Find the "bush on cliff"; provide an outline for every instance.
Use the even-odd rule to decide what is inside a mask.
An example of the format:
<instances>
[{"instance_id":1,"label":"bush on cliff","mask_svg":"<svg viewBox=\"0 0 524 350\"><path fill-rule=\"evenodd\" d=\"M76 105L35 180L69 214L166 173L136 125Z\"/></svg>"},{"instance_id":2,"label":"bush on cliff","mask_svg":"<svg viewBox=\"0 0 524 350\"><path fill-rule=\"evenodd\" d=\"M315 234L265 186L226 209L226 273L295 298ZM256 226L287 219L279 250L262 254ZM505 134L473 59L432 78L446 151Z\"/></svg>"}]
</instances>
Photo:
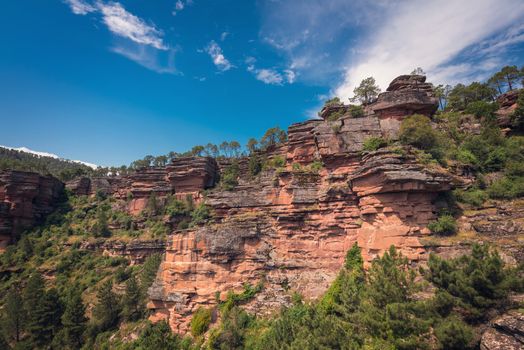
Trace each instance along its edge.
<instances>
[{"instance_id":1,"label":"bush on cliff","mask_svg":"<svg viewBox=\"0 0 524 350\"><path fill-rule=\"evenodd\" d=\"M423 115L416 114L406 118L402 121L399 133L399 138L402 143L416 147L423 150L432 150L437 144L437 136L431 125L431 122L429 118Z\"/></svg>"},{"instance_id":2,"label":"bush on cliff","mask_svg":"<svg viewBox=\"0 0 524 350\"><path fill-rule=\"evenodd\" d=\"M200 307L194 312L192 317L190 326L191 330L191 334L196 337L204 334L207 330L211 322L212 318L212 309L207 309Z\"/></svg>"},{"instance_id":3,"label":"bush on cliff","mask_svg":"<svg viewBox=\"0 0 524 350\"><path fill-rule=\"evenodd\" d=\"M457 224L455 219L450 215L445 214L441 216L435 221L430 222L427 227L433 233L439 235L451 235L457 233Z\"/></svg>"},{"instance_id":4,"label":"bush on cliff","mask_svg":"<svg viewBox=\"0 0 524 350\"><path fill-rule=\"evenodd\" d=\"M388 144L387 140L381 137L371 137L367 139L366 139L363 144L363 150L368 152L375 151L379 149L387 146Z\"/></svg>"}]
</instances>

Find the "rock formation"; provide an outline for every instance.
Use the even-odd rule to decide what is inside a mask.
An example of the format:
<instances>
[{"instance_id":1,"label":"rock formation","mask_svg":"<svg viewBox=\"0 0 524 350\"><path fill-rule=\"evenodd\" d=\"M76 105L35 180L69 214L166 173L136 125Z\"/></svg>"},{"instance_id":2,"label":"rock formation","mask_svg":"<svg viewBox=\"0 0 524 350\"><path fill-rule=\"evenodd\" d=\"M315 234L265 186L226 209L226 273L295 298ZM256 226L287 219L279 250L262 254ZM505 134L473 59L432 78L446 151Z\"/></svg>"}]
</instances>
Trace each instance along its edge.
<instances>
[{"instance_id":1,"label":"rock formation","mask_svg":"<svg viewBox=\"0 0 524 350\"><path fill-rule=\"evenodd\" d=\"M42 176L33 172L13 171L9 170L0 172L0 249L4 249L11 241L16 240L21 233L35 224L40 222L55 209L63 193L64 185L57 179L51 176Z\"/></svg>"},{"instance_id":2,"label":"rock formation","mask_svg":"<svg viewBox=\"0 0 524 350\"><path fill-rule=\"evenodd\" d=\"M167 319L173 330L183 333L187 330L192 312L201 306L212 306L229 291L241 291L245 282L254 285L263 281L264 289L245 307L255 313L268 313L290 302L290 290L296 291L308 298L316 298L324 292L336 276L342 264L347 250L355 241L360 247L367 263L393 244L412 261L424 260L427 254L419 239L430 234L426 225L437 216L434 202L439 193L449 190L457 182L454 177L441 168L422 166L409 148L390 148L362 154L362 145L367 138L382 136L396 137L401 119L413 113L433 113L438 107L430 86L422 76L403 76L394 80L387 92L381 94L376 102L368 106L366 115L357 119L347 114L335 121L313 120L289 126L287 144L264 155L269 158L280 156L286 160L285 168L267 169L254 179L244 171L246 159L239 161L241 170L240 183L233 191L210 190L206 199L214 214L213 223L202 227L173 232L166 245L166 254L156 281L149 291L152 320ZM323 164L320 170L312 168L314 162Z\"/></svg>"},{"instance_id":3,"label":"rock formation","mask_svg":"<svg viewBox=\"0 0 524 350\"><path fill-rule=\"evenodd\" d=\"M480 350L519 350L524 348L524 315L518 311L511 311L494 321L493 320L491 327L483 333L480 346Z\"/></svg>"},{"instance_id":4,"label":"rock formation","mask_svg":"<svg viewBox=\"0 0 524 350\"><path fill-rule=\"evenodd\" d=\"M501 95L497 98L497 102L499 105L499 109L495 113L497 117L498 124L502 127L511 127L511 116L515 111L517 107L517 102L518 96L521 90L511 90Z\"/></svg>"}]
</instances>

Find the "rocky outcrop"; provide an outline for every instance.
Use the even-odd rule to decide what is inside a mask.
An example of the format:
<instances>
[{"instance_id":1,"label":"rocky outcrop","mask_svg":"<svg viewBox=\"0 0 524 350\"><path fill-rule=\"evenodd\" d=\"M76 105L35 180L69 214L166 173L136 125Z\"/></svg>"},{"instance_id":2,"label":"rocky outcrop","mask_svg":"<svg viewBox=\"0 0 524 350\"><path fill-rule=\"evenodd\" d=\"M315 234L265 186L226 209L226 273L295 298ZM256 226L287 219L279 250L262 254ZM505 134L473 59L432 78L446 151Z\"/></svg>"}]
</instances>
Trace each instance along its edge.
<instances>
[{"instance_id":1,"label":"rocky outcrop","mask_svg":"<svg viewBox=\"0 0 524 350\"><path fill-rule=\"evenodd\" d=\"M517 101L519 94L522 90L512 90L500 95L497 99L497 103L499 104L499 109L495 113L497 117L498 124L502 127L511 127L511 117L515 111L517 107Z\"/></svg>"},{"instance_id":2,"label":"rocky outcrop","mask_svg":"<svg viewBox=\"0 0 524 350\"><path fill-rule=\"evenodd\" d=\"M214 215L212 224L187 230L173 232L166 245L166 254L156 281L149 292L153 320L166 319L174 330L181 332L187 331L192 313L199 307L213 306L230 291L241 291L245 282L254 285L264 281L264 289L245 307L255 313L264 314L290 302L290 290L296 291L308 298L316 298L324 292L337 275L349 247L355 243L360 245L366 264L393 244L413 262L428 258L420 238L430 235L426 225L437 216L434 201L439 193L451 189L458 181L442 168L420 165L410 148L391 148L363 154L361 145L370 137L395 135L403 117L415 113L433 113L438 103L432 94L432 87L420 76L404 76L396 79L374 104L369 105L363 117L355 118L348 114L336 120L313 120L289 126L287 143L264 154L263 158L283 157L286 166L278 169L267 168L255 178L248 177L242 170L239 185L232 191L213 189L208 192L206 200ZM175 188L177 179L171 166L170 178ZM400 123L384 123L389 118L393 118ZM248 160L239 160L243 170ZM206 186L200 179L197 186ZM177 167L184 170L185 162Z\"/></svg>"},{"instance_id":3,"label":"rocky outcrop","mask_svg":"<svg viewBox=\"0 0 524 350\"><path fill-rule=\"evenodd\" d=\"M386 92L379 94L377 100L368 107L378 116L380 123L383 135L390 137L396 137L401 121L407 116L414 114L421 114L429 116L433 115L438 108L438 101L433 92L433 85L425 82L426 77L421 75L403 75L394 79L390 84Z\"/></svg>"},{"instance_id":4,"label":"rocky outcrop","mask_svg":"<svg viewBox=\"0 0 524 350\"><path fill-rule=\"evenodd\" d=\"M315 150L311 156L319 155L325 165L319 172L306 168L288 167L284 169L264 171L256 180L244 182L233 191L212 190L205 200L214 213L214 223L203 227L184 231L175 231L167 243L165 259L161 266L157 280L150 291L150 307L154 312L152 320L167 319L175 331L186 332L192 312L198 307L216 305L217 296L224 298L228 291L241 291L245 283L256 284L264 280L264 288L246 308L258 314L270 313L276 307L290 302L290 290L298 291L307 298L316 298L324 292L336 276L343 262L346 250L355 242L362 248L363 256L368 262L393 244L413 261L425 258L425 251L418 238L430 234L425 225L436 216L433 201L439 192L447 190L452 186L453 178L441 169L431 170L420 165L407 149L404 155L389 149L362 156L358 153L343 153L323 157L317 146L305 145ZM298 156L305 160L291 137L287 157ZM306 125L303 130L308 130L312 125Z\"/></svg>"},{"instance_id":5,"label":"rocky outcrop","mask_svg":"<svg viewBox=\"0 0 524 350\"><path fill-rule=\"evenodd\" d=\"M109 240L103 239L99 239L95 242L85 241L80 245L80 249L91 250L100 252L105 255L110 256L115 256L127 258L131 263L131 265L143 263L147 257L156 254L163 254L165 250L165 240L154 239L150 240L137 239L130 241L123 241L111 239Z\"/></svg>"},{"instance_id":6,"label":"rocky outcrop","mask_svg":"<svg viewBox=\"0 0 524 350\"><path fill-rule=\"evenodd\" d=\"M76 195L94 195L100 192L127 201L127 209L131 214L136 215L143 211L150 197L154 194L158 199L170 195L176 195L182 199L188 194L193 194L197 199L199 191L212 187L218 181L219 171L215 159L208 157L185 157L174 159L171 164L164 167L153 167L140 169L130 174L121 176L95 177L91 178L83 177L70 181L65 186Z\"/></svg>"},{"instance_id":7,"label":"rocky outcrop","mask_svg":"<svg viewBox=\"0 0 524 350\"><path fill-rule=\"evenodd\" d=\"M167 167L168 173L167 177L170 182L172 187L176 193L194 193L214 186L218 179L218 166L214 158L208 157L186 157L174 159L171 165Z\"/></svg>"},{"instance_id":8,"label":"rocky outcrop","mask_svg":"<svg viewBox=\"0 0 524 350\"><path fill-rule=\"evenodd\" d=\"M517 350L524 349L524 315L518 311L511 311L492 322L491 327L483 333L480 346L480 350Z\"/></svg>"},{"instance_id":9,"label":"rocky outcrop","mask_svg":"<svg viewBox=\"0 0 524 350\"><path fill-rule=\"evenodd\" d=\"M51 176L43 176L36 173L19 171L2 171L0 174L0 249L2 249L13 240L16 240L23 231L44 220L46 216L54 210L62 198L64 186L59 180Z\"/></svg>"}]
</instances>

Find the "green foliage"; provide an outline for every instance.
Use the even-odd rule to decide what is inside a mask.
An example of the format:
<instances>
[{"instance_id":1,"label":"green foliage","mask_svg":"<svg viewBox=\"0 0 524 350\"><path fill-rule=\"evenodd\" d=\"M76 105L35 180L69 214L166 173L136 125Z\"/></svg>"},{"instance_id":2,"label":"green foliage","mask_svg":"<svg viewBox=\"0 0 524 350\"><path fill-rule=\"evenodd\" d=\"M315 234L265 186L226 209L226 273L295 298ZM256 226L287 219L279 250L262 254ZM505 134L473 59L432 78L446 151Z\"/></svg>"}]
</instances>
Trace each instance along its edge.
<instances>
[{"instance_id":1,"label":"green foliage","mask_svg":"<svg viewBox=\"0 0 524 350\"><path fill-rule=\"evenodd\" d=\"M256 176L257 175L261 172L262 168L262 164L261 160L259 156L253 154L249 159L248 165L249 173L252 177Z\"/></svg>"},{"instance_id":2,"label":"green foliage","mask_svg":"<svg viewBox=\"0 0 524 350\"><path fill-rule=\"evenodd\" d=\"M63 181L67 181L80 176L84 176L94 174L94 170L85 165L66 160L53 158L52 157L38 156L33 154L15 150L12 150L0 147L0 170L8 169L13 170L30 171L39 173L43 175L52 175Z\"/></svg>"},{"instance_id":3,"label":"green foliage","mask_svg":"<svg viewBox=\"0 0 524 350\"><path fill-rule=\"evenodd\" d=\"M25 326L26 319L26 315L20 291L17 286L12 286L9 290L5 299L2 318L1 319L1 327L6 339L16 343L20 341L23 330Z\"/></svg>"},{"instance_id":4,"label":"green foliage","mask_svg":"<svg viewBox=\"0 0 524 350\"><path fill-rule=\"evenodd\" d=\"M511 289L522 284L522 280L515 275L513 270L504 269L504 263L497 252L487 246L474 245L471 254L449 260L445 260L431 253L428 263L429 270L426 271L426 277L439 288L446 291L456 299L456 305L462 308L468 319L477 320L484 318L486 309L494 307L504 307L507 303L508 294Z\"/></svg>"},{"instance_id":5,"label":"green foliage","mask_svg":"<svg viewBox=\"0 0 524 350\"><path fill-rule=\"evenodd\" d=\"M511 122L512 126L518 130L524 130L524 88L519 91L517 102L517 107L511 116Z\"/></svg>"},{"instance_id":6,"label":"green foliage","mask_svg":"<svg viewBox=\"0 0 524 350\"><path fill-rule=\"evenodd\" d=\"M418 148L424 150L432 150L437 144L437 134L432 128L430 119L425 116L416 114L406 118L402 121L399 133L399 138L401 142Z\"/></svg>"},{"instance_id":7,"label":"green foliage","mask_svg":"<svg viewBox=\"0 0 524 350\"><path fill-rule=\"evenodd\" d=\"M373 77L369 77L361 81L360 85L354 89L354 96L351 100L355 102L357 101L364 105L366 105L370 103L377 98L378 94L380 93L380 89L376 83L375 79Z\"/></svg>"},{"instance_id":8,"label":"green foliage","mask_svg":"<svg viewBox=\"0 0 524 350\"><path fill-rule=\"evenodd\" d=\"M274 127L269 129L268 129L263 136L260 141L260 144L264 150L275 146L279 144L281 144L287 141L287 136L286 132L278 127Z\"/></svg>"},{"instance_id":9,"label":"green foliage","mask_svg":"<svg viewBox=\"0 0 524 350\"><path fill-rule=\"evenodd\" d=\"M102 208L99 208L97 212L96 221L92 228L92 230L94 237L108 237L112 234L111 233L108 227L108 220L106 211Z\"/></svg>"},{"instance_id":10,"label":"green foliage","mask_svg":"<svg viewBox=\"0 0 524 350\"><path fill-rule=\"evenodd\" d=\"M483 117L489 119L494 119L494 112L498 109L498 105L493 102L480 101L476 101L468 104L465 110L466 113L472 114L479 118Z\"/></svg>"},{"instance_id":11,"label":"green foliage","mask_svg":"<svg viewBox=\"0 0 524 350\"><path fill-rule=\"evenodd\" d=\"M68 349L79 349L83 343L83 337L86 330L87 319L85 315L86 308L82 300L80 291L78 286L74 286L68 295L65 302L65 309L61 319L63 326L63 340Z\"/></svg>"},{"instance_id":12,"label":"green foliage","mask_svg":"<svg viewBox=\"0 0 524 350\"><path fill-rule=\"evenodd\" d=\"M504 177L500 179L493 182L486 190L490 198L499 199L511 199L519 197L524 196L524 177L520 176L518 177Z\"/></svg>"},{"instance_id":13,"label":"green foliage","mask_svg":"<svg viewBox=\"0 0 524 350\"><path fill-rule=\"evenodd\" d=\"M93 309L93 314L98 330L102 332L113 329L118 323L121 310L119 296L113 292L113 285L110 279L109 281L104 282L98 291L97 296L97 302Z\"/></svg>"},{"instance_id":14,"label":"green foliage","mask_svg":"<svg viewBox=\"0 0 524 350\"><path fill-rule=\"evenodd\" d=\"M147 290L153 283L155 279L160 265L162 261L162 255L158 254L154 254L147 257L142 267L142 270L140 274L140 283L142 291L144 295Z\"/></svg>"},{"instance_id":15,"label":"green foliage","mask_svg":"<svg viewBox=\"0 0 524 350\"><path fill-rule=\"evenodd\" d=\"M146 350L150 349L159 350L171 350L175 349L180 350L189 350L191 347L190 342L180 339L177 335L173 333L169 326L165 321L154 323L148 323L146 327L137 340L132 343L125 349L134 350Z\"/></svg>"},{"instance_id":16,"label":"green foliage","mask_svg":"<svg viewBox=\"0 0 524 350\"><path fill-rule=\"evenodd\" d=\"M221 175L221 178L220 185L222 189L229 191L233 190L238 184L238 179L240 170L239 167L238 162L233 162L233 163L226 167L223 171Z\"/></svg>"},{"instance_id":17,"label":"green foliage","mask_svg":"<svg viewBox=\"0 0 524 350\"><path fill-rule=\"evenodd\" d=\"M375 151L379 149L387 146L388 144L387 140L381 137L371 137L367 139L366 139L363 144L363 150L368 152Z\"/></svg>"},{"instance_id":18,"label":"green foliage","mask_svg":"<svg viewBox=\"0 0 524 350\"><path fill-rule=\"evenodd\" d=\"M435 221L429 223L428 226L429 229L432 233L440 235L451 235L456 233L458 228L457 229L457 224L455 219L450 215L442 215Z\"/></svg>"},{"instance_id":19,"label":"green foliage","mask_svg":"<svg viewBox=\"0 0 524 350\"><path fill-rule=\"evenodd\" d=\"M474 82L467 86L461 84L457 84L450 92L448 96L448 103L447 107L454 111L461 111L467 109L471 103L480 101L491 102L496 94L495 90L487 84L476 82Z\"/></svg>"},{"instance_id":20,"label":"green foliage","mask_svg":"<svg viewBox=\"0 0 524 350\"><path fill-rule=\"evenodd\" d=\"M141 290L135 277L131 276L126 283L126 287L124 295L122 298L122 312L121 314L124 320L129 321L135 321L141 318L145 311L144 299Z\"/></svg>"},{"instance_id":21,"label":"green foliage","mask_svg":"<svg viewBox=\"0 0 524 350\"><path fill-rule=\"evenodd\" d=\"M445 319L441 322L438 325L435 329L435 334L440 344L442 349L451 350L464 350L473 348L473 332L470 326L469 326L459 319L455 317Z\"/></svg>"},{"instance_id":22,"label":"green foliage","mask_svg":"<svg viewBox=\"0 0 524 350\"><path fill-rule=\"evenodd\" d=\"M211 210L209 206L202 202L195 209L191 214L191 216L192 220L190 225L193 226L197 225L201 225L207 222L212 216Z\"/></svg>"},{"instance_id":23,"label":"green foliage","mask_svg":"<svg viewBox=\"0 0 524 350\"><path fill-rule=\"evenodd\" d=\"M349 111L351 116L354 118L360 118L364 116L364 109L362 106L358 105L350 105L348 108Z\"/></svg>"},{"instance_id":24,"label":"green foliage","mask_svg":"<svg viewBox=\"0 0 524 350\"><path fill-rule=\"evenodd\" d=\"M487 200L488 196L485 191L477 188L472 188L465 191L463 190L455 190L454 193L458 201L464 203L468 204L474 207L481 207L483 203Z\"/></svg>"},{"instance_id":25,"label":"green foliage","mask_svg":"<svg viewBox=\"0 0 524 350\"><path fill-rule=\"evenodd\" d=\"M145 209L146 214L150 216L153 216L158 215L159 211L160 210L158 201L155 192L152 192L148 199Z\"/></svg>"},{"instance_id":26,"label":"green foliage","mask_svg":"<svg viewBox=\"0 0 524 350\"><path fill-rule=\"evenodd\" d=\"M284 167L286 164L286 160L283 156L277 155L265 162L263 168L268 169L276 169Z\"/></svg>"},{"instance_id":27,"label":"green foliage","mask_svg":"<svg viewBox=\"0 0 524 350\"><path fill-rule=\"evenodd\" d=\"M207 330L211 322L212 318L212 309L207 309L200 307L193 314L190 326L191 330L191 334L196 337L204 334Z\"/></svg>"}]
</instances>

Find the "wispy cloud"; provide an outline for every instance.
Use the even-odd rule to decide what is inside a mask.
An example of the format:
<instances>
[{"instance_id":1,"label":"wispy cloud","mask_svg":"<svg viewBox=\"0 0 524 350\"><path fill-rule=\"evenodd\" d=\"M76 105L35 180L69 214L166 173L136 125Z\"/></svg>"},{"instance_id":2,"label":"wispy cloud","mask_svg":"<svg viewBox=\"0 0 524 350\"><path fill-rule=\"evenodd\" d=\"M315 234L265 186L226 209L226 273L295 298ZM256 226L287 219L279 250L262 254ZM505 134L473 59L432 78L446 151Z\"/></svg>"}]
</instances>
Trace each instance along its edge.
<instances>
[{"instance_id":1,"label":"wispy cloud","mask_svg":"<svg viewBox=\"0 0 524 350\"><path fill-rule=\"evenodd\" d=\"M217 68L218 69L223 72L228 70L234 67L226 57L225 57L221 48L213 39L208 45L205 50L210 56L211 57L214 64Z\"/></svg>"},{"instance_id":2,"label":"wispy cloud","mask_svg":"<svg viewBox=\"0 0 524 350\"><path fill-rule=\"evenodd\" d=\"M220 36L220 40L223 41L230 35L230 33L226 31L222 32Z\"/></svg>"},{"instance_id":3,"label":"wispy cloud","mask_svg":"<svg viewBox=\"0 0 524 350\"><path fill-rule=\"evenodd\" d=\"M381 29L365 39L368 44L361 45L360 49L363 54L349 62L343 83L336 88L336 95L343 97L351 96L354 88L365 77L373 75L381 87L386 87L390 80L399 74L408 73L414 68L419 66L424 68L428 74L429 80L438 83L450 83L484 77L495 67L494 62L502 55L501 48L519 40L519 34L500 34L516 23L520 23L524 18L524 3L506 0L447 1L437 0L429 0L422 3L414 0L408 1L387 13L387 18L381 25ZM507 39L503 45L501 41L485 41L495 35L501 35ZM476 55L478 45L485 45L484 55ZM489 50L497 55L488 54Z\"/></svg>"},{"instance_id":4,"label":"wispy cloud","mask_svg":"<svg viewBox=\"0 0 524 350\"><path fill-rule=\"evenodd\" d=\"M157 50L149 46L132 43L127 43L120 44L111 48L112 52L119 54L135 62L148 69L161 74L168 74L181 75L182 73L178 71L175 66L175 49L170 49L166 51L162 50Z\"/></svg>"},{"instance_id":5,"label":"wispy cloud","mask_svg":"<svg viewBox=\"0 0 524 350\"><path fill-rule=\"evenodd\" d=\"M98 5L103 17L103 21L111 32L117 35L133 41L139 44L148 45L160 50L168 50L162 39L163 33L153 25L149 25L143 20L127 11L121 4L116 2L106 3L99 2Z\"/></svg>"},{"instance_id":6,"label":"wispy cloud","mask_svg":"<svg viewBox=\"0 0 524 350\"><path fill-rule=\"evenodd\" d=\"M193 0L177 0L175 3L174 8L172 11L172 15L175 16L180 12L186 8L188 6L194 5L193 4Z\"/></svg>"},{"instance_id":7,"label":"wispy cloud","mask_svg":"<svg viewBox=\"0 0 524 350\"><path fill-rule=\"evenodd\" d=\"M469 80L483 78L501 65L508 63L514 58L506 53L511 46L524 41L524 2L511 0L425 0L374 1L360 0L302 0L274 1L262 1L262 27L260 31L261 39L285 57L285 63L292 71L300 73L300 79L309 83L331 85L335 94L345 97L351 96L354 88L364 77L374 76L383 89L396 75L408 73L416 67L422 67L428 74L428 80L438 83L452 83L462 79Z\"/></svg>"},{"instance_id":8,"label":"wispy cloud","mask_svg":"<svg viewBox=\"0 0 524 350\"><path fill-rule=\"evenodd\" d=\"M285 83L292 84L295 80L296 76L295 72L289 69L286 69L281 72L273 68L265 68L259 69L255 67L256 58L252 57L249 57L245 59L247 66L247 71L252 73L256 79L265 83L265 84L278 85L284 85Z\"/></svg>"},{"instance_id":9,"label":"wispy cloud","mask_svg":"<svg viewBox=\"0 0 524 350\"><path fill-rule=\"evenodd\" d=\"M96 7L87 2L83 0L64 0L64 2L70 6L71 10L74 14L81 15L85 15L92 12L96 11Z\"/></svg>"},{"instance_id":10,"label":"wispy cloud","mask_svg":"<svg viewBox=\"0 0 524 350\"><path fill-rule=\"evenodd\" d=\"M70 7L72 12L78 15L85 15L89 13L95 13L101 16L102 21L110 31L118 37L126 39L126 42L120 42L109 50L113 52L121 55L137 63L146 68L158 73L167 74L182 74L174 67L174 58L176 50L170 47L164 43L163 32L153 24L149 24L145 21L137 16L129 12L119 2L106 2L98 1L92 4L82 0L64 0Z\"/></svg>"}]
</instances>

